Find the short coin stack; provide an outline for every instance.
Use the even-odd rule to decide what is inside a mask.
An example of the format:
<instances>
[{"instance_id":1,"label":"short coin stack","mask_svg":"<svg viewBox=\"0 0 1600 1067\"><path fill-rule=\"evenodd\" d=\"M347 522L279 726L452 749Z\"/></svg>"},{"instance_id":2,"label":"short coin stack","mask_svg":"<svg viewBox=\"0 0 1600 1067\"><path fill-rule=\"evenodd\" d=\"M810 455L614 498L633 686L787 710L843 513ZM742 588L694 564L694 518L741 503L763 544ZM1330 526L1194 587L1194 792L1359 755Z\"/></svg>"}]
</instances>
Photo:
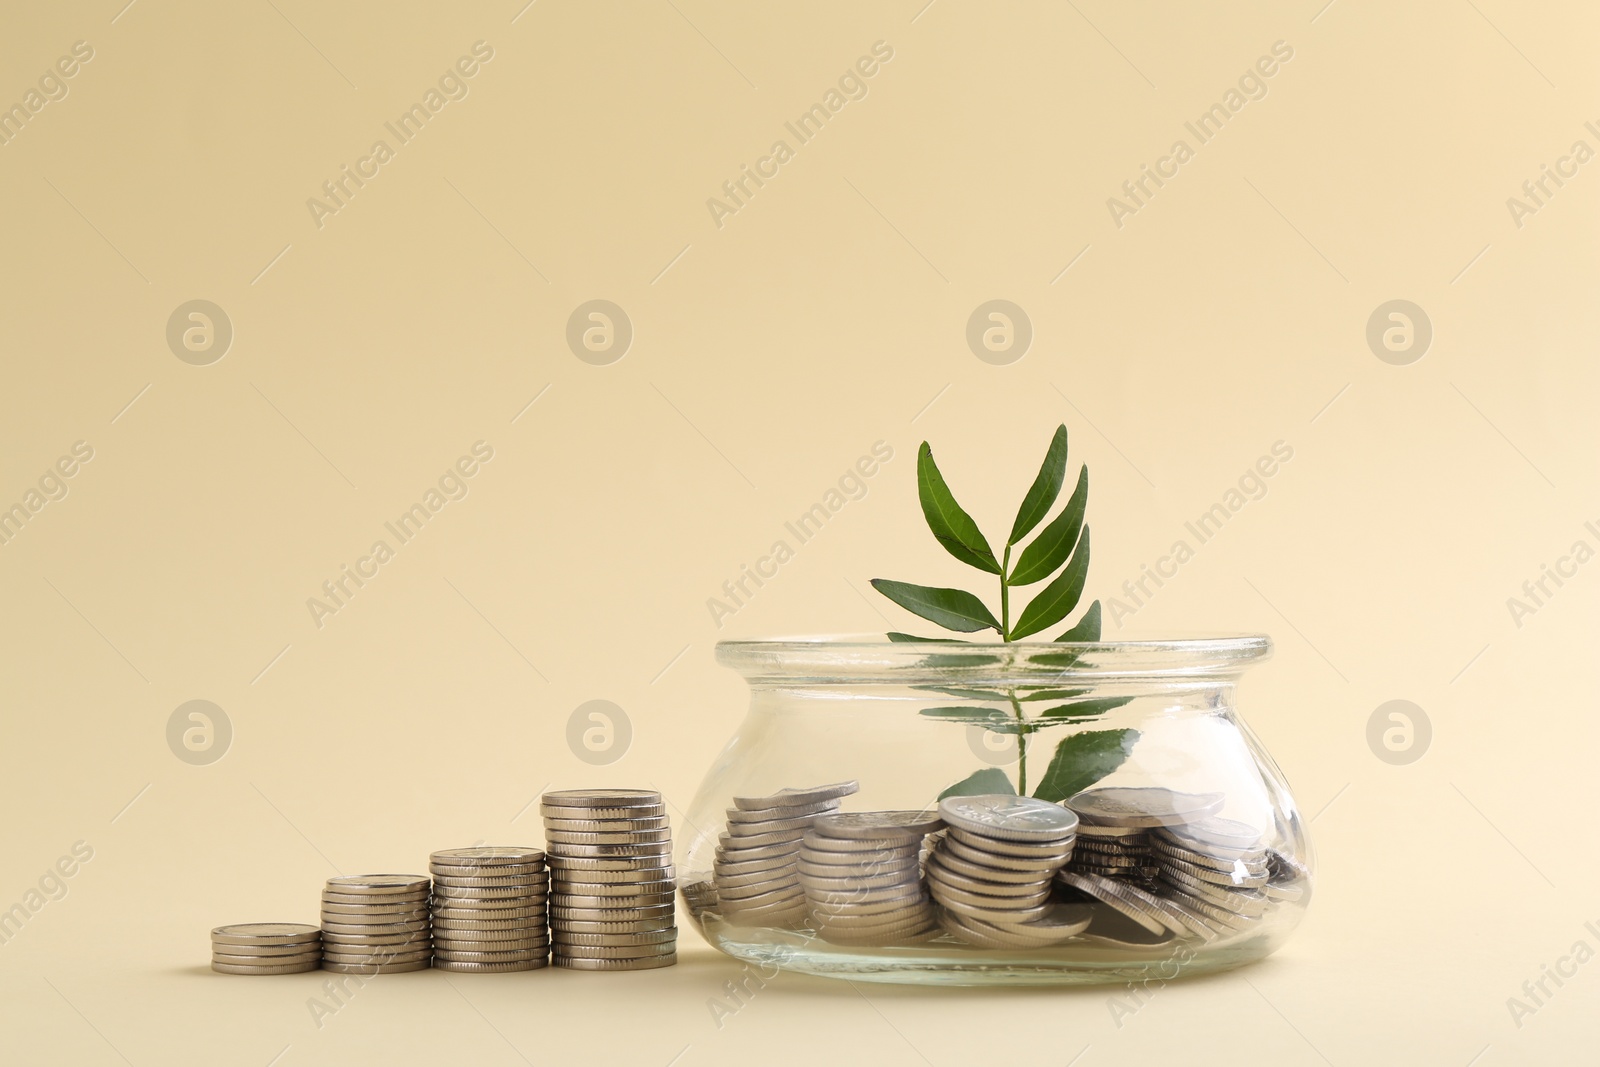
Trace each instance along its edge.
<instances>
[{"instance_id":1,"label":"short coin stack","mask_svg":"<svg viewBox=\"0 0 1600 1067\"><path fill-rule=\"evenodd\" d=\"M458 972L506 972L531 970L547 966L549 946L547 915L549 876L543 851L534 848L489 846L441 850L430 855L430 871L433 877L431 915L434 952L433 964L436 969Z\"/></svg>"},{"instance_id":2,"label":"short coin stack","mask_svg":"<svg viewBox=\"0 0 1600 1067\"><path fill-rule=\"evenodd\" d=\"M1088 922L1082 909L1059 909L1050 902L1054 877L1073 854L1079 820L1071 811L1043 800L1006 794L948 797L940 802L940 813L948 827L927 859L926 872L929 892L940 905L943 928L960 939L987 947L1048 947L1080 932Z\"/></svg>"},{"instance_id":3,"label":"short coin stack","mask_svg":"<svg viewBox=\"0 0 1600 1067\"><path fill-rule=\"evenodd\" d=\"M212 932L212 969L220 973L254 975L297 973L319 969L322 962L322 935L319 927L297 923L248 923L217 927Z\"/></svg>"},{"instance_id":4,"label":"short coin stack","mask_svg":"<svg viewBox=\"0 0 1600 1067\"><path fill-rule=\"evenodd\" d=\"M328 878L322 896L323 969L368 975L420 970L428 967L432 951L428 905L429 879L424 876L404 874L378 874Z\"/></svg>"},{"instance_id":5,"label":"short coin stack","mask_svg":"<svg viewBox=\"0 0 1600 1067\"><path fill-rule=\"evenodd\" d=\"M676 964L676 935L671 833L661 793L649 789L578 789L547 792L540 807L545 826L547 862L551 870L550 928L553 962L560 967L589 970L644 970Z\"/></svg>"},{"instance_id":6,"label":"short coin stack","mask_svg":"<svg viewBox=\"0 0 1600 1067\"><path fill-rule=\"evenodd\" d=\"M733 807L727 809L726 831L721 835L715 853L713 872L720 915L731 924L750 926L796 926L806 921L809 912L796 867L803 839L815 819L837 811L844 797L857 792L860 783L852 781L806 788L786 788L768 796L735 796Z\"/></svg>"},{"instance_id":7,"label":"short coin stack","mask_svg":"<svg viewBox=\"0 0 1600 1067\"><path fill-rule=\"evenodd\" d=\"M1223 805L1221 794L1185 794L1158 787L1112 787L1087 790L1068 799L1064 804L1080 816L1079 839L1069 871L1135 882L1147 890L1155 890L1160 865L1153 850L1152 832L1162 827L1177 826L1212 815Z\"/></svg>"},{"instance_id":8,"label":"short coin stack","mask_svg":"<svg viewBox=\"0 0 1600 1067\"><path fill-rule=\"evenodd\" d=\"M814 819L804 835L797 859L797 873L813 923L821 939L840 945L883 946L924 941L940 933L936 913L921 876L920 858L924 837L944 826L938 815L924 812L883 811L827 814Z\"/></svg>"}]
</instances>

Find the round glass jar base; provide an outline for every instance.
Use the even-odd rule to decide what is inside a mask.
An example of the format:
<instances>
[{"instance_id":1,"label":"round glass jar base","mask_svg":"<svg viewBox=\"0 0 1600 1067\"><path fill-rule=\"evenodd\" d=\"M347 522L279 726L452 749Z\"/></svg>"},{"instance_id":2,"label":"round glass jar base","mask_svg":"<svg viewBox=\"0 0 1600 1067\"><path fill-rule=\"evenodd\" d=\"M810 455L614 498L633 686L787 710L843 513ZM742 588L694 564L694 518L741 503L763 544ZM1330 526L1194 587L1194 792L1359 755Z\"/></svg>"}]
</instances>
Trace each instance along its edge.
<instances>
[{"instance_id":1,"label":"round glass jar base","mask_svg":"<svg viewBox=\"0 0 1600 1067\"><path fill-rule=\"evenodd\" d=\"M966 944L947 934L916 945L865 948L830 944L809 931L729 924L711 912L698 917L702 933L714 947L765 972L785 971L852 980L903 984L969 986L996 985L1113 985L1168 981L1227 970L1257 961L1274 952L1288 937L1295 923L1293 919L1264 920L1259 928L1213 942L1172 940L1150 945L1119 947L1084 940L1048 949L987 949Z\"/></svg>"}]
</instances>

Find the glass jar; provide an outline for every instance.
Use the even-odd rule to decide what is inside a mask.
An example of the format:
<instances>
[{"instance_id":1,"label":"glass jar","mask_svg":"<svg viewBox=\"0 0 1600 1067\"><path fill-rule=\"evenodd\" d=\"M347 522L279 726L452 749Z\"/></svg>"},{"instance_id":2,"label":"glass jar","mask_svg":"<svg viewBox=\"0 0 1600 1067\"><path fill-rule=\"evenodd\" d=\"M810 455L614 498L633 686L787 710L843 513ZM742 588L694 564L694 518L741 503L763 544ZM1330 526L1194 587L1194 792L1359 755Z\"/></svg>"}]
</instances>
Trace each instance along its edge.
<instances>
[{"instance_id":1,"label":"glass jar","mask_svg":"<svg viewBox=\"0 0 1600 1067\"><path fill-rule=\"evenodd\" d=\"M988 644L827 639L722 642L717 659L745 676L752 692L748 715L704 778L679 838L678 869L686 908L710 943L734 957L771 968L864 980L961 984L1098 983L1205 973L1261 959L1285 941L1310 901L1312 858L1305 828L1282 773L1237 713L1234 692L1241 672L1271 654L1267 636L1176 641ZM954 794L944 827L903 814L873 843L872 821L824 830L829 810L941 813L941 797ZM1016 812L1023 821L997 824L994 838L969 818L986 810ZM1041 812L1048 827L1027 828Z\"/></svg>"}]
</instances>

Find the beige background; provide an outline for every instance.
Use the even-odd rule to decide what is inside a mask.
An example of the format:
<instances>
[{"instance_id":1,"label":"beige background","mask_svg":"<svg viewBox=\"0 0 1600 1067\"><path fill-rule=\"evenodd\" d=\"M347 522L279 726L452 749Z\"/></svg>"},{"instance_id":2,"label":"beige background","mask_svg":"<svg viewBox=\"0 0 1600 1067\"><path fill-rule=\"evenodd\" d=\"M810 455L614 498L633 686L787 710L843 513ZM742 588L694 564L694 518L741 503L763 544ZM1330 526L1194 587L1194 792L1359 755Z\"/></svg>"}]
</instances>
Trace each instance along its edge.
<instances>
[{"instance_id":1,"label":"beige background","mask_svg":"<svg viewBox=\"0 0 1600 1067\"><path fill-rule=\"evenodd\" d=\"M1479 0L1189 5L903 3L773 7L706 2L318 5L299 0L8 5L0 38L0 105L20 100L81 39L95 54L1 151L0 505L17 503L77 440L95 454L0 552L3 844L0 908L19 901L77 840L95 854L0 952L0 1032L15 1063L618 1062L1132 1063L1574 1063L1592 1059L1600 964L1585 965L1518 1026L1506 1002L1583 939L1600 949L1592 805L1596 739L1592 670L1600 564L1589 564L1517 627L1505 602L1600 522L1593 416L1598 163L1588 163L1518 228L1505 202L1600 120L1588 6ZM878 630L905 617L865 597L873 575L946 583L965 577L920 526L913 481L915 445L931 438L959 497L991 528L1005 526L1058 420L1093 473L1094 590L1111 597L1280 439L1294 459L1119 632L1267 631L1280 650L1244 687L1245 711L1295 785L1321 853L1319 898L1288 949L1248 971L1166 988L1119 1028L1105 992L941 992L779 978L719 1030L706 1005L738 971L687 930L679 968L633 975L401 976L373 983L319 1029L305 1006L321 979L233 980L206 973L207 929L225 921L314 918L317 883L332 872L422 868L428 850L480 841L538 843L535 795L548 784L655 784L681 808L743 711L743 684L711 660L720 637ZM880 438L896 458L738 614L715 627L705 604ZM321 629L305 604L480 439L495 458ZM316 226L305 204L481 39L494 57L340 212ZM1121 229L1105 204L1281 39L1294 58ZM894 54L831 122L719 229L705 203L881 40ZM596 697L622 705L634 726L633 748L612 767L589 768L564 741L571 709ZM624 307L635 337L621 362L593 367L566 348L568 315L597 297ZM987 365L963 339L972 309L1000 297L1027 310L1035 340L1018 363ZM168 350L166 320L191 298L221 305L236 333L225 359L193 367ZM167 748L167 718L192 698L220 704L236 732L223 760L192 767ZM1392 298L1423 307L1435 336L1420 362L1392 367L1366 346L1367 317ZM1392 767L1367 748L1368 716L1395 697L1417 702L1434 727L1424 758Z\"/></svg>"}]
</instances>

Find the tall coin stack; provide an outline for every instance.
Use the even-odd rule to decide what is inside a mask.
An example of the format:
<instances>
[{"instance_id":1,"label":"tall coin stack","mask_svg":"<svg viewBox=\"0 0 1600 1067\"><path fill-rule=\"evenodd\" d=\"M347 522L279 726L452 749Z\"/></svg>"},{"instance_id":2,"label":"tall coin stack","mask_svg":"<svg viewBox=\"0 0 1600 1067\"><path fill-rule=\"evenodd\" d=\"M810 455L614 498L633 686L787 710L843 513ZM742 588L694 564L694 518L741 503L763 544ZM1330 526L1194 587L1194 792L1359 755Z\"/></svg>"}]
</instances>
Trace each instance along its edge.
<instances>
[{"instance_id":1,"label":"tall coin stack","mask_svg":"<svg viewBox=\"0 0 1600 1067\"><path fill-rule=\"evenodd\" d=\"M1046 947L1079 933L1088 923L1081 909L1062 911L1050 903L1054 877L1073 854L1079 820L1071 811L1039 799L1006 794L947 797L940 804L940 814L949 827L926 860L928 890L941 907L941 920L946 930L958 938L986 947L1014 947L1019 939L1028 947Z\"/></svg>"},{"instance_id":2,"label":"tall coin stack","mask_svg":"<svg viewBox=\"0 0 1600 1067\"><path fill-rule=\"evenodd\" d=\"M715 851L713 873L719 912L731 924L750 926L793 926L805 922L810 914L798 875L797 862L805 835L815 819L837 811L844 797L858 792L859 782L850 781L814 787L783 789L769 796L735 796L734 806L728 809L726 828Z\"/></svg>"},{"instance_id":3,"label":"tall coin stack","mask_svg":"<svg viewBox=\"0 0 1600 1067\"><path fill-rule=\"evenodd\" d=\"M217 927L212 932L212 969L220 973L250 975L297 973L319 969L322 959L322 935L319 927L295 923L249 923Z\"/></svg>"},{"instance_id":4,"label":"tall coin stack","mask_svg":"<svg viewBox=\"0 0 1600 1067\"><path fill-rule=\"evenodd\" d=\"M540 805L545 827L547 862L551 872L550 925L552 958L556 966L588 970L640 970L671 966L677 962L671 832L661 793L651 790L621 789L578 789L547 792Z\"/></svg>"},{"instance_id":5,"label":"tall coin stack","mask_svg":"<svg viewBox=\"0 0 1600 1067\"><path fill-rule=\"evenodd\" d=\"M543 851L531 848L487 846L443 850L430 854L430 871L433 876L431 911L435 969L458 972L506 972L531 970L547 966L549 939L547 920L549 876Z\"/></svg>"},{"instance_id":6,"label":"tall coin stack","mask_svg":"<svg viewBox=\"0 0 1600 1067\"><path fill-rule=\"evenodd\" d=\"M930 939L941 933L933 903L923 883L920 860L924 837L944 826L939 816L923 812L881 811L828 814L815 818L804 836L797 860L798 877L814 926L822 939L838 945L877 946L908 944Z\"/></svg>"},{"instance_id":7,"label":"tall coin stack","mask_svg":"<svg viewBox=\"0 0 1600 1067\"><path fill-rule=\"evenodd\" d=\"M323 970L370 975L420 970L428 967L432 951L428 906L429 878L405 873L332 877L327 880L322 896Z\"/></svg>"}]
</instances>

